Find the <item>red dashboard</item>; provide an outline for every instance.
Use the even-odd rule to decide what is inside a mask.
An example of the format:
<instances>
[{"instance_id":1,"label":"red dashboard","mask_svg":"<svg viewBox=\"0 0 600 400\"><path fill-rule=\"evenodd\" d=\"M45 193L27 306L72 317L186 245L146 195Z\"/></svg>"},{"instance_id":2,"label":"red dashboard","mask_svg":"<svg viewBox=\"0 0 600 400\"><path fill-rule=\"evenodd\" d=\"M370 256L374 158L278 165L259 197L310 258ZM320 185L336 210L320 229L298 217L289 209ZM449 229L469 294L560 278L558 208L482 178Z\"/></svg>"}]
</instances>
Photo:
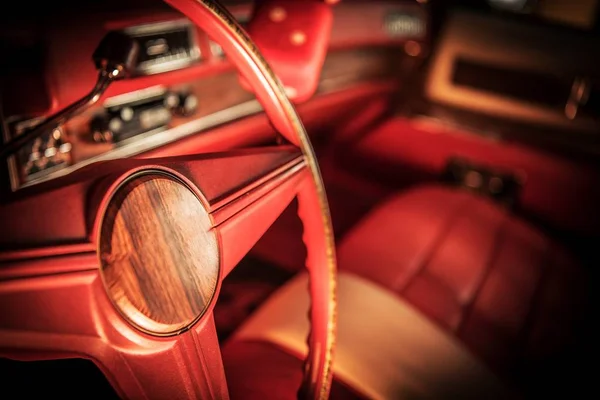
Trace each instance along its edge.
<instances>
[{"instance_id":1,"label":"red dashboard","mask_svg":"<svg viewBox=\"0 0 600 400\"><path fill-rule=\"evenodd\" d=\"M2 109L5 139L13 138L85 95L93 86L98 74L90 58L99 42L110 31L125 32L141 40L145 58L132 78L114 82L94 106L30 143L9 159L10 185L13 191L64 175L92 162L115 158L190 153L257 144L276 140L276 134L261 113L261 106L240 83L237 75L217 44L178 14L167 10L142 9L133 13L83 14L59 24L42 24L34 37L25 37L13 44L43 62L11 67L2 82ZM398 60L408 53L413 57L425 54L428 35L427 8L414 1L398 2L345 2L335 7L328 52L319 77L316 95L299 106L307 125L325 115L332 117L353 108L347 104L360 104L364 97L390 92L396 84ZM251 18L251 4L239 4L231 7L233 14L243 25ZM227 135L228 125L235 121L244 121L237 128L248 130L248 135ZM19 29L9 25L1 29L3 39L18 37Z\"/></svg>"}]
</instances>

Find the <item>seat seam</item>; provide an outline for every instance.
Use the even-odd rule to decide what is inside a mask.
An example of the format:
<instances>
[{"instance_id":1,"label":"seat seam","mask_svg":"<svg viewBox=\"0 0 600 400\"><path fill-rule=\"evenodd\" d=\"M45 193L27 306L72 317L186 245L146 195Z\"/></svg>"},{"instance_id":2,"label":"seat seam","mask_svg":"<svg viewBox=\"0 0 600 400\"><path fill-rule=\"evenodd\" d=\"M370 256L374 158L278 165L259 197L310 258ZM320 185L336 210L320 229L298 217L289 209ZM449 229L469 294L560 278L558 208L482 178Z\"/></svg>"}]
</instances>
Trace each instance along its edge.
<instances>
[{"instance_id":1,"label":"seat seam","mask_svg":"<svg viewBox=\"0 0 600 400\"><path fill-rule=\"evenodd\" d=\"M391 285L392 290L403 296L411 284L418 276L422 274L438 249L443 241L447 238L455 223L458 219L462 217L462 213L469 203L470 197L467 196L455 206L455 214L450 215L434 241L430 245L426 255L422 258L420 263L409 278L407 279L404 285L399 284L400 278L397 278L393 285Z\"/></svg>"},{"instance_id":2,"label":"seat seam","mask_svg":"<svg viewBox=\"0 0 600 400\"><path fill-rule=\"evenodd\" d=\"M429 273L430 272L423 271L420 275L423 277L434 282L445 290L449 292L450 293L455 294L455 290L449 285L441 279L433 274Z\"/></svg>"},{"instance_id":3,"label":"seat seam","mask_svg":"<svg viewBox=\"0 0 600 400\"><path fill-rule=\"evenodd\" d=\"M504 212L502 221L498 225L497 232L496 230L493 246L483 272L481 275L475 290L472 294L470 299L466 303L461 320L458 325L455 332L457 336L460 336L463 332L466 322L472 315L474 311L476 300L481 293L491 273L493 268L496 264L497 257L506 239L507 233L507 227L510 217L506 212Z\"/></svg>"}]
</instances>

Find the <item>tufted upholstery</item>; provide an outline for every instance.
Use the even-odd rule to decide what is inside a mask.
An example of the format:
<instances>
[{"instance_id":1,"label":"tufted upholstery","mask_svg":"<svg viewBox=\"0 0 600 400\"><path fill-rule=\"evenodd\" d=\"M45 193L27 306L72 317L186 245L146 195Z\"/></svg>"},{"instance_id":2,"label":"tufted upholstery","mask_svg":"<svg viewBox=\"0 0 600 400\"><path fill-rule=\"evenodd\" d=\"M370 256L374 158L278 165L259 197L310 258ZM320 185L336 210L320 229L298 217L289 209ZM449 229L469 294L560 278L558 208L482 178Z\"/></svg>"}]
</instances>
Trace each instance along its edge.
<instances>
[{"instance_id":1,"label":"tufted upholstery","mask_svg":"<svg viewBox=\"0 0 600 400\"><path fill-rule=\"evenodd\" d=\"M583 396L594 381L588 377L594 369L586 369L579 350L594 357L591 347L586 348L578 331L589 301L586 271L560 246L535 228L489 200L463 191L441 186L422 186L395 196L382 203L358 224L344 239L338 249L339 267L344 272L358 275L375 283L383 290L397 295L463 344L473 354L502 378L508 386L519 389L533 398L548 395L576 398ZM261 397L294 398L300 379L301 360L272 343L257 343L233 340L222 351L233 398ZM331 398L361 398L360 392L336 379ZM405 346L406 342L399 341L397 346Z\"/></svg>"},{"instance_id":2,"label":"tufted upholstery","mask_svg":"<svg viewBox=\"0 0 600 400\"><path fill-rule=\"evenodd\" d=\"M434 321L464 342L468 348L500 374L534 385L535 376L542 379L548 371L556 372L561 366L563 353L567 351L585 304L586 280L582 269L562 248L534 228L488 200L469 193L441 186L419 187L392 198L378 207L345 238L338 251L340 268L367 278L398 294Z\"/></svg>"}]
</instances>

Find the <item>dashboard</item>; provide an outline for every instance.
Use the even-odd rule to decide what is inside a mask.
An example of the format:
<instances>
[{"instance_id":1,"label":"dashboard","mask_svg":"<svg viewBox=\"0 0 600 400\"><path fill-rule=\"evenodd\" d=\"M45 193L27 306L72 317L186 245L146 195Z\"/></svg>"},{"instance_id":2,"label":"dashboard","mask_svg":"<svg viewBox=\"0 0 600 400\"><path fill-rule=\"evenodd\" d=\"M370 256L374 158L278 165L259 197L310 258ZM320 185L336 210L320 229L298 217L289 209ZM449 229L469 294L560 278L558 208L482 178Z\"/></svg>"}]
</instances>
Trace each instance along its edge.
<instances>
[{"instance_id":1,"label":"dashboard","mask_svg":"<svg viewBox=\"0 0 600 400\"><path fill-rule=\"evenodd\" d=\"M98 102L86 111L50 128L39 137L29 142L7 160L11 192L66 175L94 162L110 159L147 155L153 150L226 124L261 113L262 108L252 93L243 88L235 71L220 47L191 23L172 11L137 9L133 12L79 14L60 25L43 25L42 30L34 30L37 36L21 38L22 46L11 50L21 55L8 70L2 85L2 128L5 142L20 135L40 124L49 116L76 101L93 87L97 74L90 58L96 46L108 32L119 32L137 40L141 50L139 60L131 78L114 82ZM345 90L361 83L392 79L395 73L391 60L405 54L403 47L425 51L428 35L428 15L425 7L417 1L391 2L344 2L334 8L334 21L329 52L322 69L316 98ZM235 18L243 25L249 20L252 12L252 4L243 3L230 6ZM23 32L5 25L3 32L3 40Z\"/></svg>"},{"instance_id":2,"label":"dashboard","mask_svg":"<svg viewBox=\"0 0 600 400\"><path fill-rule=\"evenodd\" d=\"M274 143L279 139L266 120L254 95L243 87L236 72L218 44L159 0L93 0L86 2L58 1L29 10L24 4L15 18L0 15L0 48L6 56L0 66L0 134L5 142L26 134L53 115L88 94L99 76L91 58L102 37L116 31L134 39L143 51L132 77L112 83L95 105L49 129L8 158L0 161L2 193L13 193L65 176L90 164L108 159L176 155ZM333 8L333 23L328 51L320 73L318 88L313 98L297 106L305 122L334 120L355 107L360 108L367 93L390 94L404 82L406 67L424 61L428 69L422 90L428 102L443 106L440 111L429 109L426 113L445 120L475 121L472 114L463 117L462 111L494 119L482 122L485 130L499 131L500 121L530 124L507 128L520 139L531 136L534 143L553 141L563 148L576 144L588 152L600 152L595 135L600 126L600 77L597 72L597 41L586 32L597 25L598 0L583 0L572 7L570 1L468 0L443 2L446 9L478 3L474 10L446 12L442 29L435 26L440 3L414 0L343 1ZM251 19L253 6L251 1L224 2L242 26ZM233 125L243 139L232 140ZM555 24L578 28L557 30ZM538 133L531 125L542 127Z\"/></svg>"}]
</instances>

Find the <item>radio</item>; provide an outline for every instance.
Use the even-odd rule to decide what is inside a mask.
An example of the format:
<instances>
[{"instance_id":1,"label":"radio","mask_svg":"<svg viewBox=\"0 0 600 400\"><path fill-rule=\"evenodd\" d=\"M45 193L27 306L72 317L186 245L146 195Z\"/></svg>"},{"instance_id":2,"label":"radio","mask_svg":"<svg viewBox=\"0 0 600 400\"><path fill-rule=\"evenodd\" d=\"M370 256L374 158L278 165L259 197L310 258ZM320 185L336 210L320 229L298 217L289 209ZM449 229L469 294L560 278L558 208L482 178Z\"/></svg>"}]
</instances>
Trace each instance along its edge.
<instances>
[{"instance_id":1,"label":"radio","mask_svg":"<svg viewBox=\"0 0 600 400\"><path fill-rule=\"evenodd\" d=\"M196 28L189 20L168 21L135 26L127 28L122 32L137 41L141 50L138 59L135 74L140 75L148 75L183 68L200 60L201 54L196 38Z\"/></svg>"},{"instance_id":2,"label":"radio","mask_svg":"<svg viewBox=\"0 0 600 400\"><path fill-rule=\"evenodd\" d=\"M150 91L136 92L136 98L132 98L130 94L116 97L109 99L105 102L103 111L95 115L90 122L89 131L93 141L117 143L122 141L147 132L164 129L170 123L173 116L190 116L197 110L198 101L195 95L187 91L172 91L150 88Z\"/></svg>"},{"instance_id":3,"label":"radio","mask_svg":"<svg viewBox=\"0 0 600 400\"><path fill-rule=\"evenodd\" d=\"M196 26L187 20L181 19L138 25L107 33L91 56L99 72L96 84L90 93L73 104L50 116L30 115L13 115L4 120L0 130L4 140L1 150L2 158L6 157L11 187L13 191L67 174L90 163L107 159L131 156L194 133L206 125L198 124L196 112L199 102L195 93L200 93L195 83L183 83L173 87L156 86L109 98L101 105L97 103L112 82L125 77L155 74L187 67L202 60Z\"/></svg>"}]
</instances>

